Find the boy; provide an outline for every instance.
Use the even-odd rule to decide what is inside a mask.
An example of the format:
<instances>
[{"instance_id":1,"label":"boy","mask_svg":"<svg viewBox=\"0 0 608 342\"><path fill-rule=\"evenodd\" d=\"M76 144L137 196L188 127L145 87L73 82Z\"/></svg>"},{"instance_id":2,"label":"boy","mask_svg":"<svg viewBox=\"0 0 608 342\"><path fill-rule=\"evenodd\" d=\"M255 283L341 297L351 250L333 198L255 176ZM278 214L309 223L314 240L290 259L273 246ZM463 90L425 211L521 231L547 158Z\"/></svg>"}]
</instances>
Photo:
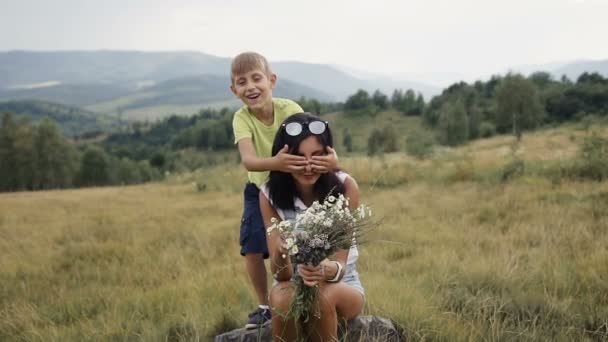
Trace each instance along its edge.
<instances>
[{"instance_id":1,"label":"boy","mask_svg":"<svg viewBox=\"0 0 608 342\"><path fill-rule=\"evenodd\" d=\"M250 314L245 328L253 329L271 320L271 312L268 306L268 291L266 267L263 260L269 257L266 241L266 232L261 215L259 204L259 188L265 181L268 176L268 171L296 172L304 170L309 163L316 172L324 172L337 167L337 157L333 149L328 148L328 155L315 157L309 161L305 157L288 154L287 145L275 156L271 157L272 144L282 122L289 116L304 111L298 104L290 100L272 97L272 93L277 81L277 76L272 72L266 59L260 54L253 52L246 52L234 57L231 66L231 90L245 105L234 114L233 128L235 139L243 164L248 171L248 182L245 187L244 196L244 207L240 232L241 255L245 256L246 269L255 291L260 306Z\"/></svg>"}]
</instances>

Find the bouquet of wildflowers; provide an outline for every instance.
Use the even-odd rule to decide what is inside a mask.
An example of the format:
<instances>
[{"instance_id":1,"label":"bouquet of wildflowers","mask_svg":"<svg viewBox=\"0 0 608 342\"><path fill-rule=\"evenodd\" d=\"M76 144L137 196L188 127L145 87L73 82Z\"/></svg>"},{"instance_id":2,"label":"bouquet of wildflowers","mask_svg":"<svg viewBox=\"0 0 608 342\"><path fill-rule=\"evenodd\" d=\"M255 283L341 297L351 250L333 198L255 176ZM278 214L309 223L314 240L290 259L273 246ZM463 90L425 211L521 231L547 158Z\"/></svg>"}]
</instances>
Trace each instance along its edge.
<instances>
[{"instance_id":1,"label":"bouquet of wildflowers","mask_svg":"<svg viewBox=\"0 0 608 342\"><path fill-rule=\"evenodd\" d=\"M356 244L356 238L360 237L370 225L368 219L371 215L371 209L363 205L359 206L355 211L351 212L348 207L348 199L341 195L337 198L329 195L322 204L316 201L303 213L296 215L295 220L279 221L273 218L271 226L267 229L268 235L277 229L285 244L288 254L293 264L305 264L315 266L319 265L324 259L341 249L347 249ZM287 319L293 318L297 320L307 321L310 314L319 315L319 310L314 310L314 304L317 303L318 288L306 286L299 274L295 273L294 284L296 289L294 299L287 314ZM287 254L281 257L286 258Z\"/></svg>"}]
</instances>

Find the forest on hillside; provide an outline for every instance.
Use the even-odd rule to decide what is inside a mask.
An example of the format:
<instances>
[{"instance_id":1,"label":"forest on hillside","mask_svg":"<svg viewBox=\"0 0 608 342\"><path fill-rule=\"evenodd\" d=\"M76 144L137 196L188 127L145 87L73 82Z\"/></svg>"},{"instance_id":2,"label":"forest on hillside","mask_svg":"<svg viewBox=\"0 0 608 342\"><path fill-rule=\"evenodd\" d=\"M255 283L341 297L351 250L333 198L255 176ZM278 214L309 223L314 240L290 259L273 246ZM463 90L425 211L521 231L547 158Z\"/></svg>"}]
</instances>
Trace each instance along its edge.
<instances>
[{"instance_id":1,"label":"forest on hillside","mask_svg":"<svg viewBox=\"0 0 608 342\"><path fill-rule=\"evenodd\" d=\"M186 171L219 162L238 161L234 146L231 126L233 109L203 109L191 116L171 116L154 121L124 123L119 120L109 122L93 117L88 112L80 113L76 108L64 109L43 103L27 101L18 105L0 107L3 113L0 124L0 191L15 191L140 183L160 179L167 173ZM527 77L517 74L497 75L486 81L477 81L471 84L460 82L453 84L428 101L413 90L395 90L390 96L377 90L373 94L360 90L348 97L344 103L323 103L311 98L301 98L297 101L305 110L322 115L339 112L338 119L344 122L378 117L387 111L395 111L404 117L419 117L424 128L406 136L405 152L420 159L432 156L434 145L457 146L476 139L491 137L498 134L513 134L519 140L525 132L566 122L581 121L589 124L608 117L608 79L597 73L584 73L574 81L564 77L556 80L547 72L536 72ZM373 155L398 151L402 135L389 123L373 128L360 146L367 146L365 151L353 149L355 137L346 129L337 143L340 152ZM74 135L77 125L81 129Z\"/></svg>"}]
</instances>

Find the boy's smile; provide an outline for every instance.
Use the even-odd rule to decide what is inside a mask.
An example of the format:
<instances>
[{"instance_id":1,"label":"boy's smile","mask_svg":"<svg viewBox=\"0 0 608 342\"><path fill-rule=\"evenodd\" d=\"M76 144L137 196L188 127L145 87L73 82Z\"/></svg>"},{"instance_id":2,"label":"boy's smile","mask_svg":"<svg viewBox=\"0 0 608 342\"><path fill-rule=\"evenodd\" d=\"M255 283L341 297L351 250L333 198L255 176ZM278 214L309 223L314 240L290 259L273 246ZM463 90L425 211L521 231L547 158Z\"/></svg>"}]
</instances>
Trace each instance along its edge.
<instances>
[{"instance_id":1,"label":"boy's smile","mask_svg":"<svg viewBox=\"0 0 608 342\"><path fill-rule=\"evenodd\" d=\"M255 69L246 73L235 76L232 83L231 88L232 92L246 105L253 111L257 112L266 108L268 104L272 105L272 91L276 83L276 75L272 73L269 77L262 69Z\"/></svg>"}]
</instances>

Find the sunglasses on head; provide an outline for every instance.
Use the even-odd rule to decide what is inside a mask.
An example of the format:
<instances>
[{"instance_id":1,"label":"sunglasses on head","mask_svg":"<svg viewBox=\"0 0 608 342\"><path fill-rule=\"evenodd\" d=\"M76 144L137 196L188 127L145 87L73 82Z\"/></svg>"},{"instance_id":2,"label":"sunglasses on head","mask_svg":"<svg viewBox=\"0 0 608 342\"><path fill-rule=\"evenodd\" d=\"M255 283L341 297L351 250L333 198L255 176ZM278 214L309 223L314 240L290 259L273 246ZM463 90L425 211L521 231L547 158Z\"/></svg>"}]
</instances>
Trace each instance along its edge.
<instances>
[{"instance_id":1,"label":"sunglasses on head","mask_svg":"<svg viewBox=\"0 0 608 342\"><path fill-rule=\"evenodd\" d=\"M308 128L308 131L316 135L324 133L328 124L328 121L322 121L317 120L303 123L297 122L293 122L286 124L281 124L285 129L286 133L291 136L297 136L302 133L304 127Z\"/></svg>"}]
</instances>

